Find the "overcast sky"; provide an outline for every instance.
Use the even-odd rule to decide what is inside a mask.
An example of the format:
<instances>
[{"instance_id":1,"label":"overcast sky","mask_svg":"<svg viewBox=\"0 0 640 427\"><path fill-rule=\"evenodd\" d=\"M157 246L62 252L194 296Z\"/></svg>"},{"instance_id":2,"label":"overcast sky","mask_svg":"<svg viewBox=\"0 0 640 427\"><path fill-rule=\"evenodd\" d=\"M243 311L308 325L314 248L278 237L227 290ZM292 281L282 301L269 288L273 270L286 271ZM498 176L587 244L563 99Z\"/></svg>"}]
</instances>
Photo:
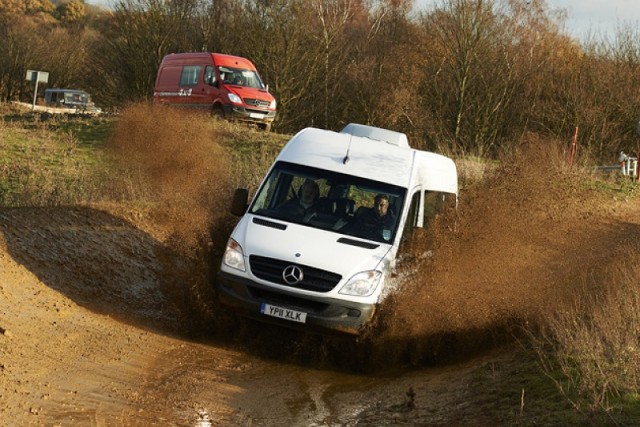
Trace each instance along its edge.
<instances>
[{"instance_id":1,"label":"overcast sky","mask_svg":"<svg viewBox=\"0 0 640 427\"><path fill-rule=\"evenodd\" d=\"M562 9L567 11L566 29L569 34L579 39L584 39L590 32L599 38L605 36L613 39L616 29L621 25L631 25L633 29L638 29L640 24L640 0L545 0L550 9ZM443 0L414 0L415 7L430 7L435 3L441 3Z\"/></svg>"},{"instance_id":2,"label":"overcast sky","mask_svg":"<svg viewBox=\"0 0 640 427\"><path fill-rule=\"evenodd\" d=\"M613 37L617 28L621 25L630 25L635 29L640 28L640 0L546 0L548 7L556 9L565 9L568 14L566 28L571 35L582 40L589 32L599 37L602 36ZM423 8L430 7L437 2L441 4L442 0L414 0L415 8ZM107 5L112 3L112 0L86 0L86 3Z\"/></svg>"}]
</instances>

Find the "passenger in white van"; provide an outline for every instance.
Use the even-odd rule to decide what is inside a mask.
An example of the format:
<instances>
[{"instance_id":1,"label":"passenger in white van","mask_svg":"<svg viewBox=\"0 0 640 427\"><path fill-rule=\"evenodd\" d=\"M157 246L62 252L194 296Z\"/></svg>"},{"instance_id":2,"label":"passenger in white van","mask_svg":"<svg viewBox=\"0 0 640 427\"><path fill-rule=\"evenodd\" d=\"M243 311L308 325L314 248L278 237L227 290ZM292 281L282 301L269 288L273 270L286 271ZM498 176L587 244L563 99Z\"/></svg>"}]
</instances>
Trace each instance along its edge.
<instances>
[{"instance_id":1,"label":"passenger in white van","mask_svg":"<svg viewBox=\"0 0 640 427\"><path fill-rule=\"evenodd\" d=\"M319 196L319 187L317 183L310 179L306 179L298 191L298 197L290 199L283 203L278 210L282 211L287 218L300 221L305 219L315 212L315 205Z\"/></svg>"},{"instance_id":2,"label":"passenger in white van","mask_svg":"<svg viewBox=\"0 0 640 427\"><path fill-rule=\"evenodd\" d=\"M373 207L370 208L364 207L359 208L356 216L354 226L360 236L374 240L378 240L381 238L386 241L390 240L395 221L395 216L390 208L389 197L385 194L377 194L374 199Z\"/></svg>"}]
</instances>

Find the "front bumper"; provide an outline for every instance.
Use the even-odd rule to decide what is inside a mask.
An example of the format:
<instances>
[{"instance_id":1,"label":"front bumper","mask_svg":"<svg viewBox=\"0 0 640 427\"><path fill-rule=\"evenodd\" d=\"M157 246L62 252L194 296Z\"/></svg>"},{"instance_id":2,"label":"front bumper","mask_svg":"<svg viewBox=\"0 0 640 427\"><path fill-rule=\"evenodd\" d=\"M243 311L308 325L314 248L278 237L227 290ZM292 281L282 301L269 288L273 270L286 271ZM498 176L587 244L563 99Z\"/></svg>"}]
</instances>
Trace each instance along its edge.
<instances>
[{"instance_id":1,"label":"front bumper","mask_svg":"<svg viewBox=\"0 0 640 427\"><path fill-rule=\"evenodd\" d=\"M263 110L232 105L224 105L224 111L225 117L232 120L244 121L256 123L262 123L269 124L273 122L276 116L276 111Z\"/></svg>"},{"instance_id":2,"label":"front bumper","mask_svg":"<svg viewBox=\"0 0 640 427\"><path fill-rule=\"evenodd\" d=\"M220 271L217 276L216 285L219 299L224 304L237 310L241 314L265 322L273 323L287 327L307 331L325 333L333 332L354 335L359 335L363 328L372 318L376 309L376 304L365 304L330 298L306 296L274 289L255 282L251 280ZM299 323L265 315L261 313L261 303L265 303L284 308L300 311L307 313L306 323Z\"/></svg>"}]
</instances>

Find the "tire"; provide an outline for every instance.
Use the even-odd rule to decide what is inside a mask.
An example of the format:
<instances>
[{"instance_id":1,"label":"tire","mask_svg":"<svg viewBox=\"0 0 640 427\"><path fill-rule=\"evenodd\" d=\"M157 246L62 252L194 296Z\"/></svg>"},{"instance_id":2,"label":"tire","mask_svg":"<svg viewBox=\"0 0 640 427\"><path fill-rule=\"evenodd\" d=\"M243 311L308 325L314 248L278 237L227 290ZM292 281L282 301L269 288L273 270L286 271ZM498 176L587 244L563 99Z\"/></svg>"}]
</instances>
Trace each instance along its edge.
<instances>
[{"instance_id":1,"label":"tire","mask_svg":"<svg viewBox=\"0 0 640 427\"><path fill-rule=\"evenodd\" d=\"M272 124L270 123L264 123L259 125L259 127L265 132L270 132L271 130Z\"/></svg>"},{"instance_id":2,"label":"tire","mask_svg":"<svg viewBox=\"0 0 640 427\"><path fill-rule=\"evenodd\" d=\"M220 120L224 120L225 118L225 116L223 108L218 106L215 106L212 111L212 115L215 119Z\"/></svg>"}]
</instances>

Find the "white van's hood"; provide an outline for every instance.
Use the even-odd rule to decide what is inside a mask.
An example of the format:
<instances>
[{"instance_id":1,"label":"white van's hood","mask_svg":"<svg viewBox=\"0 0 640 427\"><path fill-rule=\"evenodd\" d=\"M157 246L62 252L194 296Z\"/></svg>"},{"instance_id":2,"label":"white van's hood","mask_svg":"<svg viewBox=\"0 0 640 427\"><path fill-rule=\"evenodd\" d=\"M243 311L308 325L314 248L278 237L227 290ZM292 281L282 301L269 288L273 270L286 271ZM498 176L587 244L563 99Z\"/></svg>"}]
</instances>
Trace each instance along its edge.
<instances>
[{"instance_id":1,"label":"white van's hood","mask_svg":"<svg viewBox=\"0 0 640 427\"><path fill-rule=\"evenodd\" d=\"M257 255L309 266L342 275L343 280L347 280L356 273L369 270L380 269L379 264L391 249L391 245L374 242L355 238L338 233L290 223L254 216L248 213L243 218L233 236L243 248L245 256ZM286 226L285 230L254 223L253 218L263 219L269 222ZM342 238L354 242L361 242L372 247L363 247L337 241ZM246 240L245 235L250 235L252 239Z\"/></svg>"}]
</instances>

